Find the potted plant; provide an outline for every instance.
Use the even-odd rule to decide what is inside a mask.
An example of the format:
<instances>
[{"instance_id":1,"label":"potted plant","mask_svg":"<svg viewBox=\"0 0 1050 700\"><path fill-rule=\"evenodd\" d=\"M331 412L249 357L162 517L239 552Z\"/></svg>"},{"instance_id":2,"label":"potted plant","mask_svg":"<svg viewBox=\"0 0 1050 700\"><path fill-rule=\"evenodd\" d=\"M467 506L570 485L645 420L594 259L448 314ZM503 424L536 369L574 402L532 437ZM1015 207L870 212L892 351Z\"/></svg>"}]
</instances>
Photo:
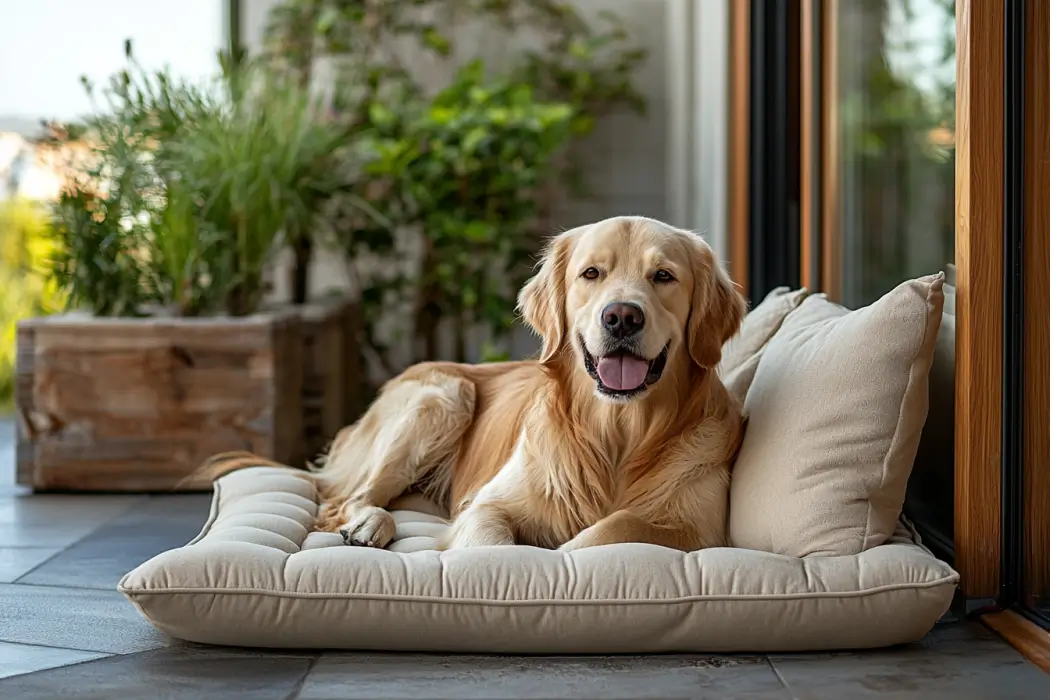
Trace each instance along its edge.
<instances>
[{"instance_id":1,"label":"potted plant","mask_svg":"<svg viewBox=\"0 0 1050 700\"><path fill-rule=\"evenodd\" d=\"M19 326L16 403L19 419L18 482L40 489L113 490L162 490L208 486L183 479L215 452L244 449L295 465L314 456L303 435L304 353L302 313L294 309L265 305L265 272L288 235L301 235L310 225L308 213L326 193L338 189L338 169L330 167L343 137L337 126L320 119L310 94L253 63L223 57L221 78L213 84L189 85L163 72L148 74L136 66L129 52L129 67L115 76L100 96L106 103L73 134L55 133L55 140L82 139L92 144L87 166L74 169L52 215L56 250L49 273L68 300L69 313L28 320Z\"/></svg>"}]
</instances>

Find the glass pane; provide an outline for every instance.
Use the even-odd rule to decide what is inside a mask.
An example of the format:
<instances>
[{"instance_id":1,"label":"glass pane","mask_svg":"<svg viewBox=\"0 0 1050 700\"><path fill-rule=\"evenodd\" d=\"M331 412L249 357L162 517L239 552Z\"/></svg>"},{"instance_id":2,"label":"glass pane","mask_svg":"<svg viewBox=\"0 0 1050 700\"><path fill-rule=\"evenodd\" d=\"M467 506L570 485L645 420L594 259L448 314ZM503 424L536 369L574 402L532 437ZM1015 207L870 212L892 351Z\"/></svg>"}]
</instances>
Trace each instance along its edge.
<instances>
[{"instance_id":1,"label":"glass pane","mask_svg":"<svg viewBox=\"0 0 1050 700\"><path fill-rule=\"evenodd\" d=\"M831 136L838 159L838 182L829 182L840 218L833 230L839 233L841 302L852 309L872 303L903 281L944 270L947 274L944 313L929 382L929 410L908 488L905 512L919 529L925 542L940 556L951 558L954 538L954 363L955 317L954 272L955 112L955 8L952 0L842 0L834 4L835 51L830 57L838 78L831 88L837 102L837 119Z\"/></svg>"},{"instance_id":2,"label":"glass pane","mask_svg":"<svg viewBox=\"0 0 1050 700\"><path fill-rule=\"evenodd\" d=\"M953 0L851 0L837 3L836 25L839 132L836 136L841 157L837 187L841 219L842 302L853 308L872 302L901 281L945 269L954 259L955 25Z\"/></svg>"}]
</instances>

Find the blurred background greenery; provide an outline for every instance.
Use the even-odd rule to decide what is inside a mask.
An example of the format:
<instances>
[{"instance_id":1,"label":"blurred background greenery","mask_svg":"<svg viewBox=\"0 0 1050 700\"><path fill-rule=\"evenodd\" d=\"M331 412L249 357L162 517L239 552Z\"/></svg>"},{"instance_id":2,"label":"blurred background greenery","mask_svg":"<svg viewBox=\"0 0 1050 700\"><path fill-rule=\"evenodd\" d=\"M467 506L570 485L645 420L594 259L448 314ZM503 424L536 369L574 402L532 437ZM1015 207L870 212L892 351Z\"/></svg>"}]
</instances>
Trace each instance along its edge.
<instances>
[{"instance_id":1,"label":"blurred background greenery","mask_svg":"<svg viewBox=\"0 0 1050 700\"><path fill-rule=\"evenodd\" d=\"M954 263L955 233L955 133L956 45L955 0L858 0L840 4L834 31L842 50L837 66L840 118L838 139L842 159L837 201L841 213L842 259L842 302L854 308L869 304L902 281Z\"/></svg>"},{"instance_id":2,"label":"blurred background greenery","mask_svg":"<svg viewBox=\"0 0 1050 700\"><path fill-rule=\"evenodd\" d=\"M236 45L220 53L213 76L201 81L138 65L130 40L125 46L125 66L98 84L82 79L93 110L78 121L48 124L34 144L39 156L62 164L60 193L54 203L11 202L0 232L4 245L0 398L9 401L17 319L71 308L100 316L241 316L258 312L267 301L277 256L290 252L291 304L308 301L311 264L319 255L341 259L364 316L360 342L376 384L422 359L468 360L468 337L483 337L483 360L508 356L500 342L515 325L515 297L551 224L544 217L561 197L587 191L578 160L578 146L611 111L644 111L644 102L631 80L645 57L616 15L603 13L587 21L571 4L552 0L287 0L271 9L263 48L249 57ZM465 24L506 37L508 50L496 66L454 38ZM422 76L417 66L445 66L442 82Z\"/></svg>"},{"instance_id":3,"label":"blurred background greenery","mask_svg":"<svg viewBox=\"0 0 1050 700\"><path fill-rule=\"evenodd\" d=\"M3 345L0 349L0 401L9 400L15 319L72 307L103 315L244 315L259 309L273 288L277 257L291 256L284 281L294 304L308 300L312 262L337 259L362 307L361 346L376 384L411 363L428 359L497 359L507 357L516 289L530 272L541 238L556 228L550 211L588 190L579 154L598 123L616 113L645 111L635 79L647 56L617 15L580 12L578 3L541 0L284 0L270 10L263 40L248 57L234 47L216 60L210 79L196 79L140 67L129 44L124 69L84 87L94 107L83 120L52 124L34 145L38 155L60 164L65 186L55 202L7 201L0 225ZM843 4L835 27L843 52L838 66L841 158L842 300L849 306L865 305L902 279L942 267L954 254L954 133L955 45L953 0L861 0ZM470 36L499 36L506 54L489 61Z\"/></svg>"},{"instance_id":4,"label":"blurred background greenery","mask_svg":"<svg viewBox=\"0 0 1050 700\"><path fill-rule=\"evenodd\" d=\"M10 409L13 397L16 350L15 334L17 321L24 318L54 313L64 306L63 295L48 274L48 262L56 247L49 231L48 210L43 204L25 199L16 198L0 202L0 412Z\"/></svg>"}]
</instances>

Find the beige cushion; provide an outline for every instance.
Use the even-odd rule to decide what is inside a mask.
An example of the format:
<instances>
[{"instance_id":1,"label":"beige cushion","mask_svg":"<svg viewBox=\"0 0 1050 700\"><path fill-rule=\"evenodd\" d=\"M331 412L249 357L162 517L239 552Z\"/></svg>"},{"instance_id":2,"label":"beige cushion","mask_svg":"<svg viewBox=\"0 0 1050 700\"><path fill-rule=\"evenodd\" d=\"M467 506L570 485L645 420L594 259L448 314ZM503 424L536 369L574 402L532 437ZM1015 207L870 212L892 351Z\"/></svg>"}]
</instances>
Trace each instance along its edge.
<instances>
[{"instance_id":1,"label":"beige cushion","mask_svg":"<svg viewBox=\"0 0 1050 700\"><path fill-rule=\"evenodd\" d=\"M928 377L942 314L942 274L903 283L872 305L852 312L828 301L823 295L809 296L783 323L765 350L743 406L749 423L733 472L730 514L730 539L735 546L799 557L814 555L837 556L857 554L888 541L898 521L928 406Z\"/></svg>"},{"instance_id":2,"label":"beige cushion","mask_svg":"<svg viewBox=\"0 0 1050 700\"><path fill-rule=\"evenodd\" d=\"M790 312L796 308L809 293L805 288L793 291L786 287L777 287L768 294L761 303L752 309L744 318L739 331L723 346L723 354L718 369L718 373L723 383L736 398L742 402L752 381L762 353L768 342L774 335Z\"/></svg>"},{"instance_id":3,"label":"beige cushion","mask_svg":"<svg viewBox=\"0 0 1050 700\"><path fill-rule=\"evenodd\" d=\"M398 538L388 551L343 546L338 535L310 532L317 506L314 485L299 471L257 467L228 475L218 481L211 515L200 536L187 546L160 554L123 577L118 588L164 633L193 642L256 647L512 653L599 653L781 651L875 647L921 639L948 607L959 576L933 557L902 528L892 542L855 556L803 559L722 547L688 554L652 545L622 544L564 553L529 547L495 547L433 552L434 537L445 525L441 517L399 510Z\"/></svg>"}]
</instances>

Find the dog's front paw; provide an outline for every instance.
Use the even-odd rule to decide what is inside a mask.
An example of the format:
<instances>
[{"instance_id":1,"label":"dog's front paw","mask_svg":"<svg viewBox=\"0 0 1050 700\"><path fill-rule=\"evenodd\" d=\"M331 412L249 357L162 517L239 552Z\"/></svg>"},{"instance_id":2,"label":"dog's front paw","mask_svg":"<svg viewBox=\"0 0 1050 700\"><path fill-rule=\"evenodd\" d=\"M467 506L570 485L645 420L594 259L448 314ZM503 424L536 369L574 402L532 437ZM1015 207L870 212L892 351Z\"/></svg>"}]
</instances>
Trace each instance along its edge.
<instances>
[{"instance_id":1,"label":"dog's front paw","mask_svg":"<svg viewBox=\"0 0 1050 700\"><path fill-rule=\"evenodd\" d=\"M339 530L345 544L353 546L364 546L378 548L385 548L394 537L396 530L396 524L392 515L384 509L373 506L366 506L356 511L351 517Z\"/></svg>"}]
</instances>

